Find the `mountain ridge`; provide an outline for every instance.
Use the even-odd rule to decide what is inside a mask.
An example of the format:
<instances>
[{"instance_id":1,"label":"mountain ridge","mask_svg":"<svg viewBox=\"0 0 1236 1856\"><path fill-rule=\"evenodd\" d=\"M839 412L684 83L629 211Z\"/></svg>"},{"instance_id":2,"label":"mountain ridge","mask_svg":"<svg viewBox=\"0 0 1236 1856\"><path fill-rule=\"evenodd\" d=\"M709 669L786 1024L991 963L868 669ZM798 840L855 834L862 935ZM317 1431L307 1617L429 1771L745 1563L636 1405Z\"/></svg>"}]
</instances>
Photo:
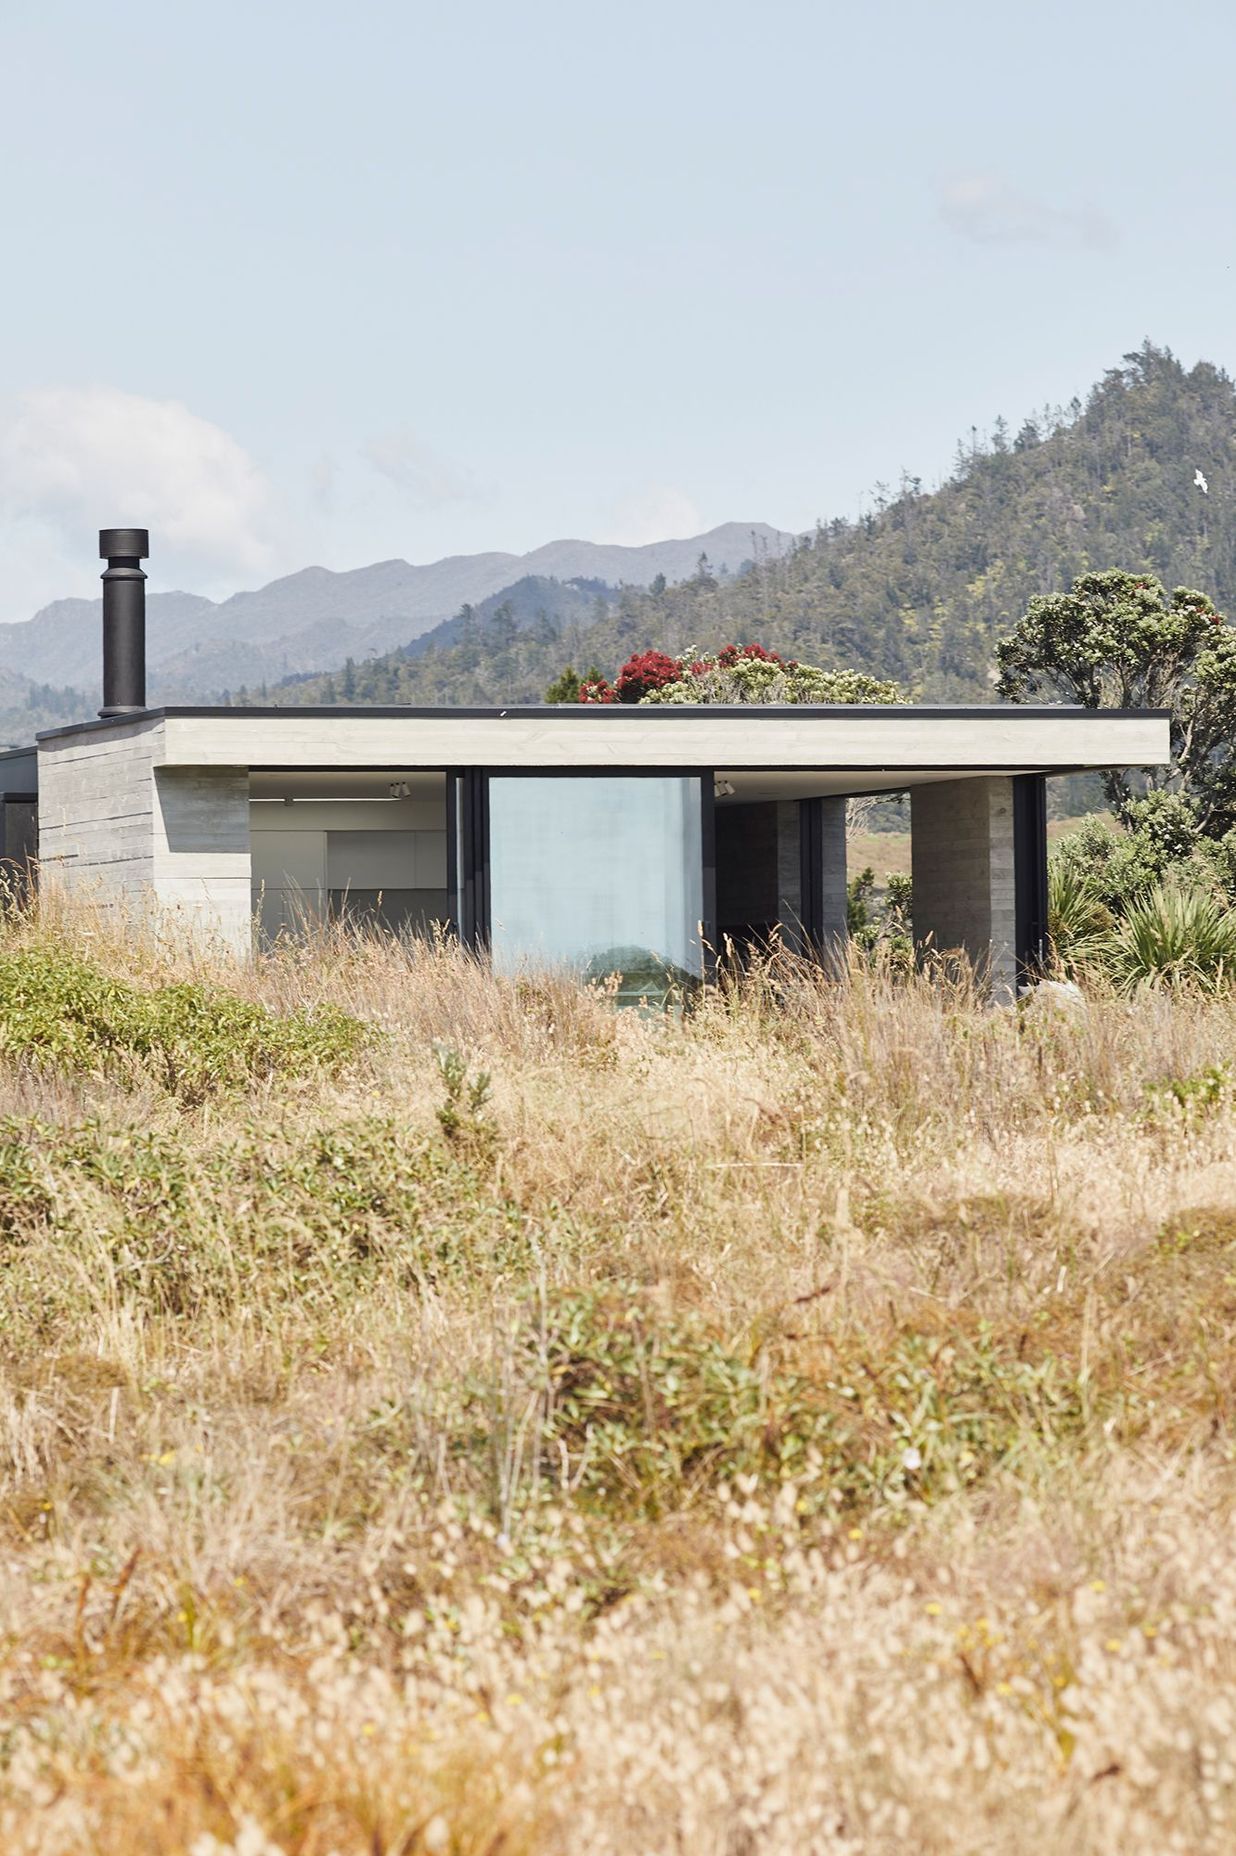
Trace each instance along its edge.
<instances>
[{"instance_id":1,"label":"mountain ridge","mask_svg":"<svg viewBox=\"0 0 1236 1856\"><path fill-rule=\"evenodd\" d=\"M345 661L400 647L455 616L462 606L481 603L530 575L561 580L600 580L609 585L651 583L660 575L676 580L692 569L702 551L734 573L754 548L790 545L794 537L765 523L726 523L694 536L630 546L561 538L521 554L493 550L415 565L398 557L342 571L312 564L217 602L179 590L148 592L147 659L151 700L192 700L213 696L225 689L309 672L341 669ZM93 712L101 677L101 600L66 598L46 605L29 620L0 624L0 670L20 681L11 687L54 683L81 691L81 715Z\"/></svg>"}]
</instances>

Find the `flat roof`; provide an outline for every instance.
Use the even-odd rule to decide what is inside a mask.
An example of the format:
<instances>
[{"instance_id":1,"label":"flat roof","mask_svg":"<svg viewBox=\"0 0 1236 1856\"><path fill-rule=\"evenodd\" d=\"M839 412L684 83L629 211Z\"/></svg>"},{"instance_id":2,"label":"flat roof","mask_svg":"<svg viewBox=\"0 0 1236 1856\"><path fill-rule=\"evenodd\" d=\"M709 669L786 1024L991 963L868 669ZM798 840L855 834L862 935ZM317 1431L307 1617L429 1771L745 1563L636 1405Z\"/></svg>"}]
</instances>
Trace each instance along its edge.
<instances>
[{"instance_id":1,"label":"flat roof","mask_svg":"<svg viewBox=\"0 0 1236 1856\"><path fill-rule=\"evenodd\" d=\"M172 768L437 770L470 766L523 772L725 771L816 775L812 790L842 792L899 788L919 780L988 773L1063 772L1165 764L1170 754L1168 712L1096 710L1060 706L754 705L539 705L493 708L168 706L46 731L38 736L40 756L93 759L110 739L147 738L152 766Z\"/></svg>"},{"instance_id":2,"label":"flat roof","mask_svg":"<svg viewBox=\"0 0 1236 1856\"><path fill-rule=\"evenodd\" d=\"M38 732L36 742L86 731L108 730L139 722L162 719L303 718L325 719L370 718L439 721L446 717L464 720L578 722L652 721L664 725L674 721L735 718L747 721L802 717L845 718L857 715L904 723L918 718L955 719L1006 717L1108 721L1113 719L1170 720L1169 709L1094 709L1079 705L971 704L967 705L871 704L714 704L614 705L577 703L497 706L331 705L157 705L130 715L92 718Z\"/></svg>"}]
</instances>

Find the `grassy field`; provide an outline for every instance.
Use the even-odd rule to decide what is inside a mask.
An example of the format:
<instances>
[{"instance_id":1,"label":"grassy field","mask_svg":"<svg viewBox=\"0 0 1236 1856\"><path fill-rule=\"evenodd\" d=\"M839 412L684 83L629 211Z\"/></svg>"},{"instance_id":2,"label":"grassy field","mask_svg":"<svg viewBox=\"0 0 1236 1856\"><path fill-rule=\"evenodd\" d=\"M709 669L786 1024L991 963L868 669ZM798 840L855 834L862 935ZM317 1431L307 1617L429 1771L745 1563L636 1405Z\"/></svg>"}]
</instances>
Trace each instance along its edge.
<instances>
[{"instance_id":1,"label":"grassy field","mask_svg":"<svg viewBox=\"0 0 1236 1856\"><path fill-rule=\"evenodd\" d=\"M879 890L883 888L889 874L909 875L911 871L911 837L909 832L857 831L847 838L847 866L851 878L867 867L873 868ZM1047 827L1049 843L1053 843L1077 829L1081 821L1077 818L1050 819ZM1106 823L1113 823L1112 814L1099 812L1098 816Z\"/></svg>"},{"instance_id":2,"label":"grassy field","mask_svg":"<svg viewBox=\"0 0 1236 1856\"><path fill-rule=\"evenodd\" d=\"M1236 1377L1236 1005L1221 999L1099 999L1066 1014L986 1011L959 985L858 973L838 987L789 962L682 1018L643 1018L562 983L497 983L455 952L328 943L232 973L78 921L8 929L0 951L0 1848L9 1856L413 1856L801 1855L805 1852L1220 1852L1236 1848L1236 1481L1230 1436Z\"/></svg>"}]
</instances>

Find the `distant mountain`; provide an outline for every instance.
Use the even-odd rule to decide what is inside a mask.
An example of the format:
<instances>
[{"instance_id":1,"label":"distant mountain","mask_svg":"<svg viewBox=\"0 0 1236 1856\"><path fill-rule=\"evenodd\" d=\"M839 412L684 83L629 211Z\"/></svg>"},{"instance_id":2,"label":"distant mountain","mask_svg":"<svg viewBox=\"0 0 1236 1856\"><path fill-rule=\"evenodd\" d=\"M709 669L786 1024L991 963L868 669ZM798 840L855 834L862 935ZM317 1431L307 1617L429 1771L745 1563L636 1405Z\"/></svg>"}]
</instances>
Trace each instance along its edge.
<instances>
[{"instance_id":1,"label":"distant mountain","mask_svg":"<svg viewBox=\"0 0 1236 1856\"><path fill-rule=\"evenodd\" d=\"M1229 614L1236 609L1236 389L1228 375L1206 361L1187 371L1169 351L1147 344L1104 375L1084 402L1044 410L1014 429L999 420L991 434L960 447L953 474L933 492L911 477L877 495L875 508L855 523L835 519L789 547L757 547L752 567L735 577L696 573L661 591L628 586L584 625L566 622L549 638L532 632L437 642L414 659L397 653L359 666L351 693L358 702L485 703L537 700L566 661L581 671L594 663L610 676L632 650L653 647L675 652L755 639L804 660L896 678L919 700L990 701L994 644L1014 625L1032 595L1064 587L1077 572L1121 566L1206 590ZM321 679L297 691L299 701L326 687Z\"/></svg>"},{"instance_id":2,"label":"distant mountain","mask_svg":"<svg viewBox=\"0 0 1236 1856\"><path fill-rule=\"evenodd\" d=\"M532 644L551 645L565 633L600 622L621 596L621 590L601 581L578 578L564 582L541 575L529 575L474 605L464 604L459 613L409 641L396 652L360 662L347 658L344 672L288 677L267 690L269 701L294 705L309 690L313 699L329 703L351 700L358 681L365 681L371 664L413 663L419 657L447 652L453 646L461 646L465 656L479 661L483 655L491 664L523 634ZM251 689L237 699L252 699Z\"/></svg>"},{"instance_id":3,"label":"distant mountain","mask_svg":"<svg viewBox=\"0 0 1236 1856\"><path fill-rule=\"evenodd\" d=\"M677 580L693 570L702 552L728 573L737 573L757 550L789 545L793 539L764 524L730 523L696 537L628 547L571 540L554 541L523 555L496 552L450 557L421 567L396 559L341 573L314 566L217 603L189 593L149 591L147 657L151 700L201 700L238 687L272 684L297 673L330 670L406 644L453 617L465 604L476 605L531 576L542 580L597 582L609 587L650 585L658 575ZM0 625L0 671L16 676L19 690L39 681L81 692L80 703L68 698L66 719L94 713L101 676L101 602L67 598L45 607L29 621ZM0 687L0 730L10 711ZM158 586L157 534L150 581Z\"/></svg>"}]
</instances>

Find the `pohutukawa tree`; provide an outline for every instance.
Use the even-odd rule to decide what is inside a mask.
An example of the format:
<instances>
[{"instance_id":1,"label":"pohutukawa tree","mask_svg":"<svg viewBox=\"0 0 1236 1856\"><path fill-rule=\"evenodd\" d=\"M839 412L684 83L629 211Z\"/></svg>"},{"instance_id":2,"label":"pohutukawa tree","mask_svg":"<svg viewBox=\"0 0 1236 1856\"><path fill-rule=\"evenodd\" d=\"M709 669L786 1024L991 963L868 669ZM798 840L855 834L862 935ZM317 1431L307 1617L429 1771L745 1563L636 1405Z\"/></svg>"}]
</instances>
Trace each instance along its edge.
<instances>
[{"instance_id":1,"label":"pohutukawa tree","mask_svg":"<svg viewBox=\"0 0 1236 1856\"><path fill-rule=\"evenodd\" d=\"M1035 597L1010 636L997 646L998 694L1012 701L1062 700L1093 708L1159 707L1171 711L1171 764L1166 768L1109 772L1103 776L1105 794L1114 812L1126 821L1140 796L1159 787L1183 795L1205 835L1218 837L1236 825L1236 765L1233 760L1233 738L1236 733L1236 633L1205 594L1185 587L1168 591L1151 575L1110 571L1080 575L1067 593Z\"/></svg>"},{"instance_id":2,"label":"pohutukawa tree","mask_svg":"<svg viewBox=\"0 0 1236 1856\"><path fill-rule=\"evenodd\" d=\"M726 646L713 655L688 652L676 658L654 649L635 654L623 665L612 685L602 676L591 676L578 684L578 700L585 703L660 704L856 704L900 704L906 700L897 684L854 671L832 671L786 659L757 643Z\"/></svg>"}]
</instances>

